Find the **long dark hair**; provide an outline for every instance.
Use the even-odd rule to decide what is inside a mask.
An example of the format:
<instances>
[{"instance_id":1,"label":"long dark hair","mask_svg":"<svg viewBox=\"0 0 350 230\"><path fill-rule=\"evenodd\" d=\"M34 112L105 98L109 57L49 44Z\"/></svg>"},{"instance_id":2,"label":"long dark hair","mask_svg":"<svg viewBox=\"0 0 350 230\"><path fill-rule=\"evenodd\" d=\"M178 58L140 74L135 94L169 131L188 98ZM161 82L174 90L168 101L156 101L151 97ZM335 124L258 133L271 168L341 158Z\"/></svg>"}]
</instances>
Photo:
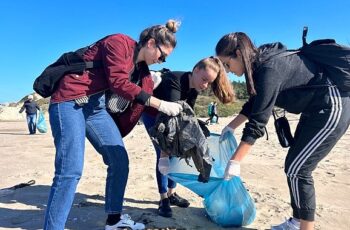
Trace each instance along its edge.
<instances>
[{"instance_id":1,"label":"long dark hair","mask_svg":"<svg viewBox=\"0 0 350 230\"><path fill-rule=\"evenodd\" d=\"M233 33L230 33L222 37L217 44L215 49L216 51L216 55L221 56L229 56L233 58L237 58L237 50L241 51L242 56L242 60L244 65L245 71L244 75L245 75L247 90L250 96L256 95L256 91L254 85L253 75L254 67L254 63L257 56L258 51L250 39L245 33L241 32L237 32Z\"/></svg>"}]
</instances>

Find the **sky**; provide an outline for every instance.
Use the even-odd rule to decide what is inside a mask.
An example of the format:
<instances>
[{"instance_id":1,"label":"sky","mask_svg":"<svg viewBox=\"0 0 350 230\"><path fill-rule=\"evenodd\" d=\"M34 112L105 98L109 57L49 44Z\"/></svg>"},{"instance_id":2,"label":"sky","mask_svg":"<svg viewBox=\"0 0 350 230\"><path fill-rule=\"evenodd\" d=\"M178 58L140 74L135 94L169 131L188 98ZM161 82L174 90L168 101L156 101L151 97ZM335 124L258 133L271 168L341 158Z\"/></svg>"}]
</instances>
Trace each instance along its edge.
<instances>
[{"instance_id":1,"label":"sky","mask_svg":"<svg viewBox=\"0 0 350 230\"><path fill-rule=\"evenodd\" d=\"M37 0L33 1L23 0L1 0L0 5L0 80L0 102L16 102L26 95L33 92L32 86L35 79L46 67L57 59L62 53L75 50L90 44L109 34L120 33L126 34L137 40L141 31L150 26L158 24L165 24L168 19L176 19L181 21L181 26L176 34L178 43L173 53L167 58L167 62L161 65L151 65L150 69L157 70L164 67L179 71L190 71L197 62L201 59L215 54L215 45L222 36L228 33L238 31L245 32L257 46L266 43L279 41L285 44L289 48L297 48L301 46L301 35L303 26L309 26L308 41L324 38L334 38L339 43L350 45L350 0L314 0L310 1L302 0L285 1L281 0L252 0L246 1L224 0L178 0L174 1L158 0L149 1L107 0L63 0L57 1ZM231 80L244 80L234 76L230 75Z\"/></svg>"}]
</instances>

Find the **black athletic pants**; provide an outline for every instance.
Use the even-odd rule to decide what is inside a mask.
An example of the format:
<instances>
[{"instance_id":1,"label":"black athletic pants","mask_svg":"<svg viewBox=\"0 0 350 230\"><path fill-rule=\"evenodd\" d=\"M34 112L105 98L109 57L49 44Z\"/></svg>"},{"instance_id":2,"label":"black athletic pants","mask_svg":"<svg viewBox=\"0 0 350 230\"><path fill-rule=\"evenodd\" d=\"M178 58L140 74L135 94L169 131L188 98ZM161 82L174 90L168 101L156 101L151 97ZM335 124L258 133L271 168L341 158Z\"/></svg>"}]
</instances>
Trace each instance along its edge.
<instances>
[{"instance_id":1,"label":"black athletic pants","mask_svg":"<svg viewBox=\"0 0 350 230\"><path fill-rule=\"evenodd\" d=\"M289 150L285 162L285 171L287 178L291 200L291 204L293 211L293 217L310 221L314 220L316 204L315 199L315 192L312 174L317 165L332 149L337 142L348 129L350 121L350 101L349 92L341 92L335 87L328 87L321 90L315 94L313 102L308 106L308 110L301 115L295 134L295 143Z\"/></svg>"}]
</instances>

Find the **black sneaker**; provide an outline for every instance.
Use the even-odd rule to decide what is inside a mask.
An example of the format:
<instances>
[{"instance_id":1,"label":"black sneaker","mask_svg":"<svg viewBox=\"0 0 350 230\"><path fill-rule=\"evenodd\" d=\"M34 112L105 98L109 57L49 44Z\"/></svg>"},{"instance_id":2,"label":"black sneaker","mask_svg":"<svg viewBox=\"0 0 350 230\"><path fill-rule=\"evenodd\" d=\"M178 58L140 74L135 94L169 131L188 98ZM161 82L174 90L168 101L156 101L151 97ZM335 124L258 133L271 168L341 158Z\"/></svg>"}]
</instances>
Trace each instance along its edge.
<instances>
[{"instance_id":1,"label":"black sneaker","mask_svg":"<svg viewBox=\"0 0 350 230\"><path fill-rule=\"evenodd\" d=\"M189 201L183 198L178 195L176 194L178 193L174 193L170 196L168 196L171 205L175 205L179 207L186 208L190 205Z\"/></svg>"},{"instance_id":2,"label":"black sneaker","mask_svg":"<svg viewBox=\"0 0 350 230\"><path fill-rule=\"evenodd\" d=\"M160 216L167 217L172 217L172 211L170 206L170 202L168 198L164 198L166 199L162 199L159 203L158 213Z\"/></svg>"}]
</instances>

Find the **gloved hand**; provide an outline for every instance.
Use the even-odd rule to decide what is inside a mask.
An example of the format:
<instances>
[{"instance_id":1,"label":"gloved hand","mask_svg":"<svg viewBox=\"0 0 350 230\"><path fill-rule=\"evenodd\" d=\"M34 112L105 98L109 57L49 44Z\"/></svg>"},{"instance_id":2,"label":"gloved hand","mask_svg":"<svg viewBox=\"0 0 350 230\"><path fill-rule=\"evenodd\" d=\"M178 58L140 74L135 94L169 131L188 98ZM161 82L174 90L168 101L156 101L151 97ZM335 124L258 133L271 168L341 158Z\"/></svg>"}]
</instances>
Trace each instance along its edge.
<instances>
[{"instance_id":1,"label":"gloved hand","mask_svg":"<svg viewBox=\"0 0 350 230\"><path fill-rule=\"evenodd\" d=\"M169 168L170 162L169 157L160 157L159 159L158 166L158 170L159 170L161 174L166 175L169 173Z\"/></svg>"},{"instance_id":2,"label":"gloved hand","mask_svg":"<svg viewBox=\"0 0 350 230\"><path fill-rule=\"evenodd\" d=\"M161 100L160 107L159 105L158 111L162 112L168 115L169 116L175 116L179 114L183 109L181 105L179 103L173 102L169 102Z\"/></svg>"},{"instance_id":3,"label":"gloved hand","mask_svg":"<svg viewBox=\"0 0 350 230\"><path fill-rule=\"evenodd\" d=\"M219 140L219 142L222 142L224 140L224 136L226 132L231 132L233 134L234 133L234 129L230 128L232 127L227 126L222 130Z\"/></svg>"},{"instance_id":4,"label":"gloved hand","mask_svg":"<svg viewBox=\"0 0 350 230\"><path fill-rule=\"evenodd\" d=\"M156 89L158 87L162 80L161 76L161 72L157 71L150 71L152 80L153 80L154 84L153 90L154 89Z\"/></svg>"},{"instance_id":5,"label":"gloved hand","mask_svg":"<svg viewBox=\"0 0 350 230\"><path fill-rule=\"evenodd\" d=\"M233 176L240 176L240 162L235 160L230 160L227 164L224 175L224 179L226 180L230 180Z\"/></svg>"}]
</instances>

